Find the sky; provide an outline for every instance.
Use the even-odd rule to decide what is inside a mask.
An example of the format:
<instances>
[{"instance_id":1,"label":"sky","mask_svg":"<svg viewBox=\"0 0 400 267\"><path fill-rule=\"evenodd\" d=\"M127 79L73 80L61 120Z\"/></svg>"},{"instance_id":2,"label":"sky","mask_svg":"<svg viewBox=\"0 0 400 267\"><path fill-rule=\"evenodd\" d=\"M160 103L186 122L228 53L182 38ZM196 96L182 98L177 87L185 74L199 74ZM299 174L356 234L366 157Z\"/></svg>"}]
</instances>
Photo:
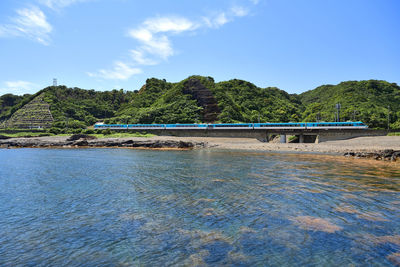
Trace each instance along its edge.
<instances>
[{"instance_id":1,"label":"sky","mask_svg":"<svg viewBox=\"0 0 400 267\"><path fill-rule=\"evenodd\" d=\"M400 84L400 0L169 0L0 0L0 95L7 93L19 94L32 93L53 84L53 78L57 78L58 84L86 89L105 90L118 89L139 90L148 78L154 77L172 82L180 81L191 75L212 76L217 82L236 78L249 81L260 87L274 86L291 93L300 93L324 84L334 84L349 80L379 79Z\"/></svg>"}]
</instances>

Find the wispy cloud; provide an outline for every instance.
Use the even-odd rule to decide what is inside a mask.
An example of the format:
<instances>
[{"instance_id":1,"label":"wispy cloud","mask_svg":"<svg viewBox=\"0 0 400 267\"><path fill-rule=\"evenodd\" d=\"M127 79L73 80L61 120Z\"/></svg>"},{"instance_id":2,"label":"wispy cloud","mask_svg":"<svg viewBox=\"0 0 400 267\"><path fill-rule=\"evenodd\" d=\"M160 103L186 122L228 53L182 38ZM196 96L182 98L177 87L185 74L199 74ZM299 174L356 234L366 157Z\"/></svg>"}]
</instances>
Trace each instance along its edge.
<instances>
[{"instance_id":1,"label":"wispy cloud","mask_svg":"<svg viewBox=\"0 0 400 267\"><path fill-rule=\"evenodd\" d=\"M175 54L171 37L187 32L193 32L200 28L213 28L215 29L235 20L235 18L247 16L250 12L246 7L240 6L234 6L225 11L214 13L213 15L203 17L198 20L193 20L180 16L165 16L146 19L139 26L128 31L128 36L132 38L138 42L138 46L130 51L130 58L125 60L126 63L119 61L119 65L110 70L100 70L95 73L87 73L93 77L101 77L105 79L127 79L134 75L142 72L142 66L159 64ZM123 63L127 68L121 67Z\"/></svg>"},{"instance_id":2,"label":"wispy cloud","mask_svg":"<svg viewBox=\"0 0 400 267\"><path fill-rule=\"evenodd\" d=\"M111 70L102 69L94 73L89 71L88 75L92 77L99 77L105 79L125 80L136 74L142 73L142 69L138 66L155 65L175 54L169 36L187 31L191 31L197 28L198 26L188 19L181 17L158 17L145 20L139 27L129 30L128 36L139 42L139 46L134 49L130 50L130 57L126 62L120 61L116 62Z\"/></svg>"},{"instance_id":3,"label":"wispy cloud","mask_svg":"<svg viewBox=\"0 0 400 267\"><path fill-rule=\"evenodd\" d=\"M211 28L218 28L226 24L235 20L236 19L234 18L247 16L249 13L249 9L245 7L241 6L234 6L229 9L229 10L221 12L215 13L214 15L208 16L202 18L203 23L203 27L204 26Z\"/></svg>"},{"instance_id":4,"label":"wispy cloud","mask_svg":"<svg viewBox=\"0 0 400 267\"><path fill-rule=\"evenodd\" d=\"M82 2L91 1L89 0L38 0L39 3L48 7L55 10L60 9L66 7L75 3Z\"/></svg>"},{"instance_id":5,"label":"wispy cloud","mask_svg":"<svg viewBox=\"0 0 400 267\"><path fill-rule=\"evenodd\" d=\"M155 18L151 18L146 20L137 28L130 30L128 34L131 37L137 40L141 45L134 50L132 50L132 59L138 64L148 65L142 63L156 62L156 57L164 60L173 55L174 51L168 35L177 34L188 31L192 31L199 26L187 19L182 17L159 17Z\"/></svg>"},{"instance_id":6,"label":"wispy cloud","mask_svg":"<svg viewBox=\"0 0 400 267\"><path fill-rule=\"evenodd\" d=\"M141 69L133 67L126 63L119 61L115 61L112 69L102 69L94 73L89 72L88 75L91 77L99 77L105 79L125 80L136 74L140 74L142 71Z\"/></svg>"},{"instance_id":7,"label":"wispy cloud","mask_svg":"<svg viewBox=\"0 0 400 267\"><path fill-rule=\"evenodd\" d=\"M131 56L134 62L139 65L155 65L159 63L156 60L149 58L145 56L145 52L144 51L136 50L130 50Z\"/></svg>"},{"instance_id":8,"label":"wispy cloud","mask_svg":"<svg viewBox=\"0 0 400 267\"><path fill-rule=\"evenodd\" d=\"M26 81L7 81L3 83L3 87L1 88L0 89L0 95L10 93L18 95L22 95L28 93L32 93L34 92L37 85L33 83Z\"/></svg>"},{"instance_id":9,"label":"wispy cloud","mask_svg":"<svg viewBox=\"0 0 400 267\"><path fill-rule=\"evenodd\" d=\"M232 16L237 17L243 17L248 15L249 13L249 9L245 7L241 6L233 6L230 10L232 14Z\"/></svg>"},{"instance_id":10,"label":"wispy cloud","mask_svg":"<svg viewBox=\"0 0 400 267\"><path fill-rule=\"evenodd\" d=\"M261 1L259 0L251 0L249 1L255 5L256 5Z\"/></svg>"},{"instance_id":11,"label":"wispy cloud","mask_svg":"<svg viewBox=\"0 0 400 267\"><path fill-rule=\"evenodd\" d=\"M50 40L49 34L50 34L52 30L52 26L48 23L45 15L39 7L33 6L16 10L17 15L11 19L11 23L2 25L0 25L0 37L5 37L20 36L29 38L45 45L48 45Z\"/></svg>"}]
</instances>

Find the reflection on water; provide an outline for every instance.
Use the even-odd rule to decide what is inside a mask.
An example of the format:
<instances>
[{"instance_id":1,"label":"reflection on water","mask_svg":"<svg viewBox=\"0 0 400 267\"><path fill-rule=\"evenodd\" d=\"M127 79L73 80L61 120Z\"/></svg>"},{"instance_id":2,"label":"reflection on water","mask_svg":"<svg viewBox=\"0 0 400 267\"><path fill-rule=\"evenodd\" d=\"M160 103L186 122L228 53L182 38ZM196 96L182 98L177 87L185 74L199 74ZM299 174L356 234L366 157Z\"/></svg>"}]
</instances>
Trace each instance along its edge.
<instances>
[{"instance_id":1,"label":"reflection on water","mask_svg":"<svg viewBox=\"0 0 400 267\"><path fill-rule=\"evenodd\" d=\"M279 266L330 265L363 266L368 265L391 266L400 264L400 167L386 163L307 154L231 152L199 150L195 151L155 151L112 149L77 149L73 150L43 149L20 149L16 150L0 150L0 266L28 265L55 266L143 265L212 266L218 265L237 266Z\"/></svg>"}]
</instances>

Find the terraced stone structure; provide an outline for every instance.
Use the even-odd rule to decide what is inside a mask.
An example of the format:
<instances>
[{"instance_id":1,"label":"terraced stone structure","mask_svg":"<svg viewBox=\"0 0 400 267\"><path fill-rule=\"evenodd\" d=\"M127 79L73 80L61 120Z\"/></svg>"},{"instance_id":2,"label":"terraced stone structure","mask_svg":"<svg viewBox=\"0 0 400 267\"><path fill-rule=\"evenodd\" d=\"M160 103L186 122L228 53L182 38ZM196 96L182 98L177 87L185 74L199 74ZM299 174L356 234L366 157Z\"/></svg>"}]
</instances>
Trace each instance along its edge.
<instances>
[{"instance_id":1,"label":"terraced stone structure","mask_svg":"<svg viewBox=\"0 0 400 267\"><path fill-rule=\"evenodd\" d=\"M184 89L183 93L192 95L193 99L197 100L198 104L203 108L202 113L202 121L209 123L213 122L217 120L220 113L221 112L218 106L217 100L215 98L212 92L206 87L197 79L191 78L185 82Z\"/></svg>"},{"instance_id":2,"label":"terraced stone structure","mask_svg":"<svg viewBox=\"0 0 400 267\"><path fill-rule=\"evenodd\" d=\"M18 110L5 122L5 126L9 128L22 128L26 129L47 128L51 127L53 121L53 117L51 113L49 108L49 104L43 100L44 94L40 94L31 101Z\"/></svg>"}]
</instances>

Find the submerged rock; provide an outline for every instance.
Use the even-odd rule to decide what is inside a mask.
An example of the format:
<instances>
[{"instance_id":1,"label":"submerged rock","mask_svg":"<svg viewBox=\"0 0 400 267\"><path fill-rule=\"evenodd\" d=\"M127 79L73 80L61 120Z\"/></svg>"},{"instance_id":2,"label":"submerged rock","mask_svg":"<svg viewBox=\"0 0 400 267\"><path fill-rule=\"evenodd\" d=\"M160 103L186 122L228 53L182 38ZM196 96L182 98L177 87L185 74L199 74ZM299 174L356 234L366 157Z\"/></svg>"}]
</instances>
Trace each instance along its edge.
<instances>
[{"instance_id":1,"label":"submerged rock","mask_svg":"<svg viewBox=\"0 0 400 267\"><path fill-rule=\"evenodd\" d=\"M192 254L184 261L184 266L194 266L198 267L203 266L209 266L205 263L204 258L210 255L208 250L200 250L199 252Z\"/></svg>"},{"instance_id":2,"label":"submerged rock","mask_svg":"<svg viewBox=\"0 0 400 267\"><path fill-rule=\"evenodd\" d=\"M400 235L388 235L386 236L380 236L375 238L376 242L380 244L383 243L390 243L394 244L398 246L400 246Z\"/></svg>"},{"instance_id":3,"label":"submerged rock","mask_svg":"<svg viewBox=\"0 0 400 267\"><path fill-rule=\"evenodd\" d=\"M396 266L400 266L400 252L398 253L393 253L387 256L387 259L391 262Z\"/></svg>"},{"instance_id":4,"label":"submerged rock","mask_svg":"<svg viewBox=\"0 0 400 267\"><path fill-rule=\"evenodd\" d=\"M336 225L332 223L325 219L316 217L308 216L300 216L289 219L301 228L305 230L320 231L330 233L334 233L334 232L342 230L342 227Z\"/></svg>"}]
</instances>

